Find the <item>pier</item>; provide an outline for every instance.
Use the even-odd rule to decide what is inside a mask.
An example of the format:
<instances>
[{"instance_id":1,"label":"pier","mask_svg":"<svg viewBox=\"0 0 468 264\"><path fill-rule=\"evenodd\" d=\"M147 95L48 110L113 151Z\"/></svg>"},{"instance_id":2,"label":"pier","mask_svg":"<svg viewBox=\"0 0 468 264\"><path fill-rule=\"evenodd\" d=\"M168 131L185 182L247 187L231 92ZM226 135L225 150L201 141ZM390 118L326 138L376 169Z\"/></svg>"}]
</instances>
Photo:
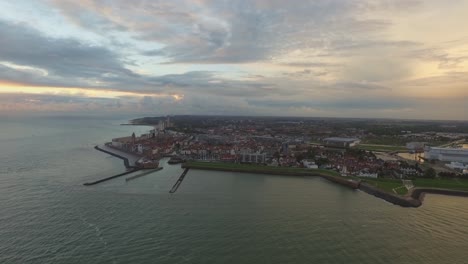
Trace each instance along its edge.
<instances>
[{"instance_id":1,"label":"pier","mask_svg":"<svg viewBox=\"0 0 468 264\"><path fill-rule=\"evenodd\" d=\"M126 181L130 181L137 178L144 176L149 174L163 169L163 167L160 167L156 169L152 169L141 173L133 176L131 176L125 179Z\"/></svg>"},{"instance_id":2,"label":"pier","mask_svg":"<svg viewBox=\"0 0 468 264\"><path fill-rule=\"evenodd\" d=\"M138 168L134 168L130 170L123 173L122 173L112 176L102 179L93 182L89 182L82 184L86 186L96 185L96 184L104 182L115 178L129 174L141 170Z\"/></svg>"},{"instance_id":3,"label":"pier","mask_svg":"<svg viewBox=\"0 0 468 264\"><path fill-rule=\"evenodd\" d=\"M171 193L175 193L179 187L186 175L190 168L185 168L185 169L170 191L168 192Z\"/></svg>"}]
</instances>

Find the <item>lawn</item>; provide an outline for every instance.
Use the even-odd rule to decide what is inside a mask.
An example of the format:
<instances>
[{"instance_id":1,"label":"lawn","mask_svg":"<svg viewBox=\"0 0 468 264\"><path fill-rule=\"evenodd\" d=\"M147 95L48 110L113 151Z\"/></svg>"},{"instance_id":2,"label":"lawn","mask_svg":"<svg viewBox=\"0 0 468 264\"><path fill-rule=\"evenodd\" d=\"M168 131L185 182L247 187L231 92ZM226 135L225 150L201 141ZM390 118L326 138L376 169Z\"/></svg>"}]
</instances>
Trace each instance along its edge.
<instances>
[{"instance_id":1,"label":"lawn","mask_svg":"<svg viewBox=\"0 0 468 264\"><path fill-rule=\"evenodd\" d=\"M318 175L335 176L339 176L339 173L334 171L319 169L311 169L288 167L278 167L258 165L244 164L233 163L211 162L187 162L185 166L196 169L203 169L224 170L228 171L230 170L242 172L249 172L256 173L254 172L265 173L273 173L271 174L280 173L288 173L300 175Z\"/></svg>"},{"instance_id":2,"label":"lawn","mask_svg":"<svg viewBox=\"0 0 468 264\"><path fill-rule=\"evenodd\" d=\"M457 190L468 191L468 180L464 179L429 179L419 178L415 180L413 180L413 184L417 187L421 187L440 188Z\"/></svg>"},{"instance_id":3,"label":"lawn","mask_svg":"<svg viewBox=\"0 0 468 264\"><path fill-rule=\"evenodd\" d=\"M390 179L378 178L361 178L363 182L369 183L370 184L378 188L388 192L391 193L396 193L400 195L404 195L407 193L407 189L404 186L401 180ZM395 192L394 191L395 188Z\"/></svg>"},{"instance_id":4,"label":"lawn","mask_svg":"<svg viewBox=\"0 0 468 264\"><path fill-rule=\"evenodd\" d=\"M407 148L405 146L401 146L383 145L363 144L361 144L355 147L358 149L359 149L371 151L388 152L403 152L407 151Z\"/></svg>"}]
</instances>

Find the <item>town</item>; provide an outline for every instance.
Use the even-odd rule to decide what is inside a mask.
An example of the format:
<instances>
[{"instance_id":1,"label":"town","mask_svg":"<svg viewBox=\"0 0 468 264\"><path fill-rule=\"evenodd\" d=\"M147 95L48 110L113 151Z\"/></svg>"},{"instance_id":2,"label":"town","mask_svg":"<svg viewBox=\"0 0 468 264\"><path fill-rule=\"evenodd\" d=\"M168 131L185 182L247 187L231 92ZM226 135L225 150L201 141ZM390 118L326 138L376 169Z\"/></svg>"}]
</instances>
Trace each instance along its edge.
<instances>
[{"instance_id":1,"label":"town","mask_svg":"<svg viewBox=\"0 0 468 264\"><path fill-rule=\"evenodd\" d=\"M148 133L140 135L135 134L113 139L109 146L141 156L148 163L157 164L162 157L171 157L170 163L179 163L187 161L217 162L261 165L275 167L292 167L314 169L324 169L338 172L341 176L366 178L403 179L446 177L468 178L468 144L468 126L465 122L457 124L445 122L378 120L318 119L257 117L174 116L137 119L131 122L135 125L150 125L154 127Z\"/></svg>"}]
</instances>

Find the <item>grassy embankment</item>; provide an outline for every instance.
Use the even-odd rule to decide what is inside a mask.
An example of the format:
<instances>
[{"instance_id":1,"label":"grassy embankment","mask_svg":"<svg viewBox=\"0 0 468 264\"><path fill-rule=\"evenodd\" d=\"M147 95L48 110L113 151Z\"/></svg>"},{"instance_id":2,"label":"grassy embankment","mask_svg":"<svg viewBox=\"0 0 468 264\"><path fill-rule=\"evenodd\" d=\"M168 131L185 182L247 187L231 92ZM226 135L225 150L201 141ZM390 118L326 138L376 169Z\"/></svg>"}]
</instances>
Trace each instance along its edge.
<instances>
[{"instance_id":1,"label":"grassy embankment","mask_svg":"<svg viewBox=\"0 0 468 264\"><path fill-rule=\"evenodd\" d=\"M370 184L378 188L390 193L396 193L400 195L404 195L408 192L406 188L403 184L401 180L392 179L378 178L361 178L362 181Z\"/></svg>"},{"instance_id":2,"label":"grassy embankment","mask_svg":"<svg viewBox=\"0 0 468 264\"><path fill-rule=\"evenodd\" d=\"M417 187L421 187L438 188L456 190L464 191L468 191L468 180L464 179L430 179L418 178L420 179L413 180L413 184Z\"/></svg>"},{"instance_id":3,"label":"grassy embankment","mask_svg":"<svg viewBox=\"0 0 468 264\"><path fill-rule=\"evenodd\" d=\"M413 185L417 188L436 188L454 190L464 191L468 191L468 180L464 179L433 179L419 178L412 181ZM403 184L401 180L379 178L375 179L371 178L361 178L363 182L366 182L376 187L388 192L392 193L396 193L400 195L404 195L407 194L407 190Z\"/></svg>"},{"instance_id":4,"label":"grassy embankment","mask_svg":"<svg viewBox=\"0 0 468 264\"><path fill-rule=\"evenodd\" d=\"M341 177L339 173L334 171L319 169L307 169L303 168L283 167L277 167L257 165L244 164L232 163L210 162L188 162L183 166L186 166L195 169L208 169L225 171L248 172L254 173L279 174L285 174L302 176L308 176L312 175L321 176L334 176Z\"/></svg>"}]
</instances>

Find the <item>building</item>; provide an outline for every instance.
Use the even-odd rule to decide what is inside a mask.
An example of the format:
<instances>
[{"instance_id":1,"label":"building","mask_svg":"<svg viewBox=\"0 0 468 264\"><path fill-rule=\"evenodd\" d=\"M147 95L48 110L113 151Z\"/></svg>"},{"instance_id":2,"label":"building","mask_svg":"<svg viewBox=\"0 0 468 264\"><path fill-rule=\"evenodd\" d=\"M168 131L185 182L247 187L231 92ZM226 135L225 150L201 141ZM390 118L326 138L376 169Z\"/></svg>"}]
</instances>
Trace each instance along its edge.
<instances>
[{"instance_id":1,"label":"building","mask_svg":"<svg viewBox=\"0 0 468 264\"><path fill-rule=\"evenodd\" d=\"M111 145L116 148L128 150L132 148L131 147L134 142L134 137L130 136L126 137L116 138L112 139Z\"/></svg>"},{"instance_id":2,"label":"building","mask_svg":"<svg viewBox=\"0 0 468 264\"><path fill-rule=\"evenodd\" d=\"M423 151L426 144L425 142L410 142L406 144L406 148L411 151L419 151L417 152L421 151L421 152Z\"/></svg>"},{"instance_id":3,"label":"building","mask_svg":"<svg viewBox=\"0 0 468 264\"><path fill-rule=\"evenodd\" d=\"M325 146L330 147L346 148L353 147L359 144L360 142L360 140L356 138L350 138L336 137L332 137L330 138L325 138L323 141Z\"/></svg>"},{"instance_id":4,"label":"building","mask_svg":"<svg viewBox=\"0 0 468 264\"><path fill-rule=\"evenodd\" d=\"M468 169L468 164L466 167L463 163L457 162L452 162L446 166L452 169L459 170L461 170Z\"/></svg>"},{"instance_id":5,"label":"building","mask_svg":"<svg viewBox=\"0 0 468 264\"><path fill-rule=\"evenodd\" d=\"M359 172L358 176L361 177L374 178L378 178L378 174L377 173L373 173L366 171L363 171Z\"/></svg>"},{"instance_id":6,"label":"building","mask_svg":"<svg viewBox=\"0 0 468 264\"><path fill-rule=\"evenodd\" d=\"M264 153L241 153L240 156L240 161L244 163L249 163L264 164L266 161L266 154Z\"/></svg>"},{"instance_id":7,"label":"building","mask_svg":"<svg viewBox=\"0 0 468 264\"><path fill-rule=\"evenodd\" d=\"M445 162L453 162L468 163L468 149L456 148L446 148L430 147L426 147L425 152L425 158L429 160L437 160Z\"/></svg>"},{"instance_id":8,"label":"building","mask_svg":"<svg viewBox=\"0 0 468 264\"><path fill-rule=\"evenodd\" d=\"M316 169L318 169L318 165L312 160L310 160L304 159L306 160L302 160L302 162L305 168Z\"/></svg>"}]
</instances>

